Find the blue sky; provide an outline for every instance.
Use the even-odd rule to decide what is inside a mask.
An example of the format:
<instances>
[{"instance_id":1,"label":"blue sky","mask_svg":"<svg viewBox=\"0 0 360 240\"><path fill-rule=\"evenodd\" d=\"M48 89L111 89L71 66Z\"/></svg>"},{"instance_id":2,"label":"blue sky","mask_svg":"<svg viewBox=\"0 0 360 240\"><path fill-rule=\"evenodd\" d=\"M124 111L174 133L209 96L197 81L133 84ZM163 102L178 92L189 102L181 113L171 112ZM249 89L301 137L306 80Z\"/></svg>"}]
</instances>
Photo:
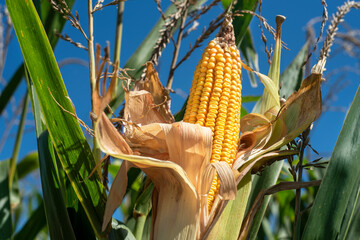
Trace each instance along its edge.
<instances>
[{"instance_id":1,"label":"blue sky","mask_svg":"<svg viewBox=\"0 0 360 240\"><path fill-rule=\"evenodd\" d=\"M326 74L338 69L339 73L323 84L323 95L327 94L332 83L342 74L346 73L344 81L349 84L337 94L332 105L340 108L341 111L331 111L323 113L311 136L311 145L320 152L322 156L326 157L330 155L339 133L347 110L351 103L359 84L359 76L351 71L346 72L341 68L347 66L354 69L358 68L358 60L334 49L336 56L328 61ZM305 26L311 19L321 16L322 12L321 0L288 1L282 0L273 0L271 1L263 1L262 10L262 15L267 19L269 24L275 27L275 16L279 14L286 16L286 20L283 25L282 38L290 50L282 50L282 71L286 68L305 42ZM128 0L125 5L123 36L120 65L123 66L145 37L160 17L154 1L144 0ZM91 125L89 116L90 108L90 87L87 67L79 65L67 65L60 68L70 97L74 104L78 115L86 124ZM177 93L172 95L172 113L177 112L181 107L189 91L195 66L207 42L213 38L213 35L194 53L190 59L183 64L175 74L173 88ZM95 41L105 47L106 41L110 41L111 49L113 49L114 33L116 17L116 7L109 7L94 14ZM3 78L7 81L12 75L22 61L21 52L15 37L9 47ZM260 38L261 34L258 20L254 18L251 25L254 43L259 56L260 72L267 74L269 67L264 49L264 45ZM55 51L55 56L59 62L65 59L72 58L87 60L87 54L84 50L78 49L66 42L60 40ZM200 27L182 42L181 57L189 47L189 44L195 40L201 33L202 28L218 15L223 9L221 5L214 8L199 20ZM22 144L19 158L36 149L36 138L31 113L27 115L28 122ZM164 51L158 67L161 80L165 85L169 71L173 49L171 45ZM11 135L0 154L0 160L11 157L17 126L12 128ZM252 88L247 77L243 78L243 95L260 95L264 89L259 81L258 88ZM87 29L86 2L77 0L73 9L78 10L83 28ZM353 29L360 29L359 13L354 10L345 17L346 24ZM67 24L64 30L71 38L84 44L84 40L79 32ZM343 1L328 0L328 10L331 15ZM15 97L16 104L20 101L25 92L25 84L23 83L16 92ZM267 33L268 46L275 43ZM320 25L318 22L314 26L317 35L319 33ZM0 116L0 125L5 126L4 116ZM163 0L162 5L166 8L170 2ZM317 55L323 43L319 43L315 56ZM8 105L7 112L11 117L12 111ZM0 137L3 133L5 128L0 128ZM4 6L4 0L0 0L0 4ZM340 31L344 32L344 27L340 27ZM251 110L250 105L247 110Z\"/></svg>"}]
</instances>

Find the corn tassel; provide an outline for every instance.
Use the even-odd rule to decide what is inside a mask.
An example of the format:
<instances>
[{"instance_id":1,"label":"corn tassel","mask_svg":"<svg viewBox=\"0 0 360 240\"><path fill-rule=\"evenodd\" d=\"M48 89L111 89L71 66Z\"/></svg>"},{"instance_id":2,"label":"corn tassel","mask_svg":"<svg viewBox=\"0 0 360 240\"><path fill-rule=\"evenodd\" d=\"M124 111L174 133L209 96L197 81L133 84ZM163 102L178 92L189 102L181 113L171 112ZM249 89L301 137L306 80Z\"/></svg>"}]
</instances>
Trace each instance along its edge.
<instances>
[{"instance_id":1,"label":"corn tassel","mask_svg":"<svg viewBox=\"0 0 360 240\"><path fill-rule=\"evenodd\" d=\"M235 46L231 19L226 18L218 37L211 41L206 48L196 68L184 117L185 122L197 124L211 128L213 135L213 140L211 162L224 161L232 166L237 150L239 137L240 125L241 95L241 63L239 50ZM220 184L217 175L212 184L208 197L208 207L210 211L219 189Z\"/></svg>"}]
</instances>

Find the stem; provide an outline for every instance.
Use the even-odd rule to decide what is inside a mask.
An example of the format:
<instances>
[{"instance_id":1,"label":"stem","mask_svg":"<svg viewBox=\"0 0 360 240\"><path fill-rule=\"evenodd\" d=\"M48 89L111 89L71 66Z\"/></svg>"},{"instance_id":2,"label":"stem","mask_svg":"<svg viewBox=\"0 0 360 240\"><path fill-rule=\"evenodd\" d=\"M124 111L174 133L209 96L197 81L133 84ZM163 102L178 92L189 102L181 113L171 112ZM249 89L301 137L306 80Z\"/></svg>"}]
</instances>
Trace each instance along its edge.
<instances>
[{"instance_id":1,"label":"stem","mask_svg":"<svg viewBox=\"0 0 360 240\"><path fill-rule=\"evenodd\" d=\"M301 222L300 213L301 193L301 189L297 189L296 191L295 204L295 218L294 223L293 240L298 239L299 239L300 235L300 232L298 232L299 227L300 229ZM303 166L303 160L304 152L308 142L308 135L310 130L308 127L303 133L302 141L301 146L299 157L298 170L298 176L296 180L296 182L301 182L302 180Z\"/></svg>"},{"instance_id":2,"label":"stem","mask_svg":"<svg viewBox=\"0 0 360 240\"><path fill-rule=\"evenodd\" d=\"M146 220L147 216L146 215L142 215L138 217L136 223L134 233L135 239L142 239L144 227Z\"/></svg>"},{"instance_id":3,"label":"stem","mask_svg":"<svg viewBox=\"0 0 360 240\"><path fill-rule=\"evenodd\" d=\"M117 20L116 28L115 45L114 54L114 58L113 62L115 63L117 60L120 67L120 61L121 45L122 41L123 23L123 18L124 6L125 2L124 1L120 1L118 5ZM117 95L117 90L118 82L117 84L118 79L116 77L115 79L115 88L113 92L113 96L111 97L115 98Z\"/></svg>"},{"instance_id":4,"label":"stem","mask_svg":"<svg viewBox=\"0 0 360 240\"><path fill-rule=\"evenodd\" d=\"M96 84L95 65L94 47L93 26L92 4L92 0L88 0L88 19L89 29L88 44L89 64L89 71L91 95L92 96ZM93 153L96 164L100 159L100 152L98 144L96 140L96 136L94 136L93 141ZM92 113L94 110L94 104L91 97L91 107ZM93 120L92 123L93 129L95 129L96 121Z\"/></svg>"},{"instance_id":5,"label":"stem","mask_svg":"<svg viewBox=\"0 0 360 240\"><path fill-rule=\"evenodd\" d=\"M29 95L27 90L23 99L23 107L22 111L19 125L17 133L16 138L15 144L12 156L10 160L9 179L9 188L11 191L13 181L15 174L16 169L16 165L21 144L24 128L28 107Z\"/></svg>"},{"instance_id":6,"label":"stem","mask_svg":"<svg viewBox=\"0 0 360 240\"><path fill-rule=\"evenodd\" d=\"M182 17L181 22L181 27L180 25L176 46L175 44L174 54L171 65L169 75L168 81L166 87L167 89L171 89L173 81L173 79L176 63L179 53L181 42L182 37L185 23L187 16L188 6L187 8L188 3L186 3L184 14Z\"/></svg>"}]
</instances>

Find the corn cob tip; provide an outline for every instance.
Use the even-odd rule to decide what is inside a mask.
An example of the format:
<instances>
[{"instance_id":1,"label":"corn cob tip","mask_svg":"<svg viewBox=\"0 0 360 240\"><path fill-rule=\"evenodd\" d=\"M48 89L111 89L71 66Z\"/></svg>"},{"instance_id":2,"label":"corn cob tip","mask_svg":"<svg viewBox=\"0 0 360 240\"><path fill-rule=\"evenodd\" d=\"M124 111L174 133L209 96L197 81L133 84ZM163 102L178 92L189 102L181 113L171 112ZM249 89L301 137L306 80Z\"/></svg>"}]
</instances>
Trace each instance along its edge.
<instances>
[{"instance_id":1,"label":"corn cob tip","mask_svg":"<svg viewBox=\"0 0 360 240\"><path fill-rule=\"evenodd\" d=\"M221 38L221 42L223 42L229 45L235 45L235 38L234 31L232 23L232 18L231 14L227 13L224 18L224 20L218 34L217 33L217 37Z\"/></svg>"}]
</instances>

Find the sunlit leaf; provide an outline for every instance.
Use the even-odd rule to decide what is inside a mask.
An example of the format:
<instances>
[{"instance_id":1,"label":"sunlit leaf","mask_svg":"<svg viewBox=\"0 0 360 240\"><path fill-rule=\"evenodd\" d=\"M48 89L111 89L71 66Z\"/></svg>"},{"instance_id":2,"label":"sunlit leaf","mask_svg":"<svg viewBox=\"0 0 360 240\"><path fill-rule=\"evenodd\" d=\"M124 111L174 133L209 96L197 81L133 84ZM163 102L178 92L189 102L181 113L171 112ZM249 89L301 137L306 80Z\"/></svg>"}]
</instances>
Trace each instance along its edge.
<instances>
[{"instance_id":1,"label":"sunlit leaf","mask_svg":"<svg viewBox=\"0 0 360 240\"><path fill-rule=\"evenodd\" d=\"M253 16L250 14L245 13L240 17L236 17L233 22L234 29L236 40L236 44L239 48L239 46L247 30L251 20ZM238 11L245 10L255 11L258 5L259 0L243 0L241 1L237 1L237 2L234 7L233 11L234 13Z\"/></svg>"},{"instance_id":2,"label":"sunlit leaf","mask_svg":"<svg viewBox=\"0 0 360 240\"><path fill-rule=\"evenodd\" d=\"M304 68L303 64L306 59L309 46L307 42L300 50L296 56L286 69L284 70L280 76L280 86L281 84L280 93L280 97L287 99L293 92L298 90L300 86L303 79L304 71L303 67Z\"/></svg>"},{"instance_id":3,"label":"sunlit leaf","mask_svg":"<svg viewBox=\"0 0 360 240\"><path fill-rule=\"evenodd\" d=\"M24 58L36 91L44 118L49 131L50 136L60 160L78 196L97 235L100 236L101 232L100 228L105 204L106 197L98 175L94 174L88 179L89 174L93 169L95 165L91 150L81 130L77 121L70 115L62 110L55 101L56 100L61 106L69 111L73 111L58 67L50 45L32 2L15 0L6 2Z\"/></svg>"},{"instance_id":4,"label":"sunlit leaf","mask_svg":"<svg viewBox=\"0 0 360 240\"><path fill-rule=\"evenodd\" d=\"M49 143L48 132L44 131L40 136L38 140L39 157L40 165L40 173L43 192L44 203L45 207L49 230L49 234L51 238L55 238L58 236L62 236L66 239L75 239L75 235L71 226L70 219L68 215L60 186L59 179L55 169L54 162L50 153L49 146L51 149L51 142Z\"/></svg>"},{"instance_id":5,"label":"sunlit leaf","mask_svg":"<svg viewBox=\"0 0 360 240\"><path fill-rule=\"evenodd\" d=\"M30 173L37 169L38 169L39 165L38 154L37 152L31 152L18 162L16 168L18 180L20 180L26 176Z\"/></svg>"},{"instance_id":6,"label":"sunlit leaf","mask_svg":"<svg viewBox=\"0 0 360 240\"><path fill-rule=\"evenodd\" d=\"M252 39L251 34L249 29L248 29L242 41L241 40L240 48L241 52L246 64L256 71L259 71L258 60L258 56L255 50ZM257 82L254 73L250 71L246 71L250 79L251 86L253 87L257 87Z\"/></svg>"},{"instance_id":7,"label":"sunlit leaf","mask_svg":"<svg viewBox=\"0 0 360 240\"><path fill-rule=\"evenodd\" d=\"M42 20L47 36L49 37L52 48L56 48L55 47L59 38L55 35L55 30L60 33L64 26L66 21L59 12L52 9L50 3L47 1L41 1L41 6ZM17 69L13 75L8 82L6 86L3 90L0 95L0 115L6 106L12 96L19 85L24 75L24 66L22 63ZM66 0L66 2L70 9L71 9L75 1L76 0Z\"/></svg>"}]
</instances>

